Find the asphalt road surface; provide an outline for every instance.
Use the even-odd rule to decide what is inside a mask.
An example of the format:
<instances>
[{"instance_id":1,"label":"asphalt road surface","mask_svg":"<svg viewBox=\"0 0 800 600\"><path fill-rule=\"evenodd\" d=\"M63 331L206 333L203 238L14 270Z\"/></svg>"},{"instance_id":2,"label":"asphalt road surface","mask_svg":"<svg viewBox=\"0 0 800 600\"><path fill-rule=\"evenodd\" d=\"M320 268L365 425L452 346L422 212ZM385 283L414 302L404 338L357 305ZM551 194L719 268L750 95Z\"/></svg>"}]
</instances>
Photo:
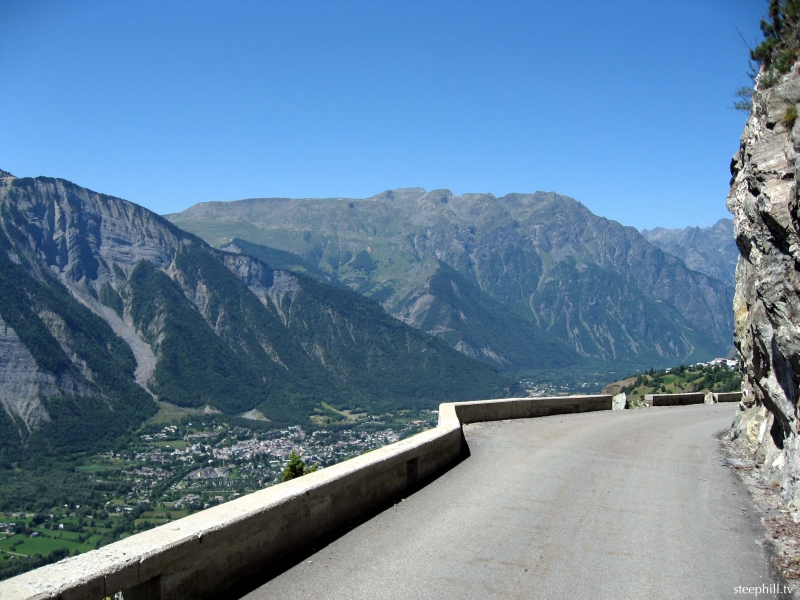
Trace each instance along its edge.
<instances>
[{"instance_id":1,"label":"asphalt road surface","mask_svg":"<svg viewBox=\"0 0 800 600\"><path fill-rule=\"evenodd\" d=\"M335 539L305 555L246 596L247 600L304 598L361 599L430 598L618 599L673 598L750 598L734 588L777 584L761 542L764 531L744 486L723 462L715 434L730 425L736 404L722 404L591 413L469 425L464 428L471 456L420 490ZM759 598L782 597L761 592Z\"/></svg>"}]
</instances>

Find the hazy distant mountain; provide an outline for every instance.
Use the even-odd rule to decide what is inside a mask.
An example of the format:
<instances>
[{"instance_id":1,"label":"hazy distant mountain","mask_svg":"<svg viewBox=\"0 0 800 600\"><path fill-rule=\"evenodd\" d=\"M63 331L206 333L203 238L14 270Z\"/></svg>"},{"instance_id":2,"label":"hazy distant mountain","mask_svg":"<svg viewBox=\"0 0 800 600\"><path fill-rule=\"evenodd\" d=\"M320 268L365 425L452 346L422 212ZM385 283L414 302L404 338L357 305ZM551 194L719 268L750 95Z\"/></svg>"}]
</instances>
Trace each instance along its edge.
<instances>
[{"instance_id":1,"label":"hazy distant mountain","mask_svg":"<svg viewBox=\"0 0 800 600\"><path fill-rule=\"evenodd\" d=\"M378 304L338 285L332 286L294 272L275 269L249 256L219 251L140 206L82 188L64 180L41 177L19 179L0 171L0 459L9 461L25 447L32 451L86 450L108 443L156 411L154 397L184 406L210 406L234 415L257 408L274 423L304 422L322 400L340 408L362 408L369 411L418 406L434 407L441 400L470 399L509 395L512 383L488 365L465 357L444 343L390 317ZM325 278L308 264L309 275ZM290 255L275 255L291 263Z\"/></svg>"},{"instance_id":2,"label":"hazy distant mountain","mask_svg":"<svg viewBox=\"0 0 800 600\"><path fill-rule=\"evenodd\" d=\"M388 191L368 199L257 199L199 204L166 218L218 246L230 243L243 248L240 240L288 251L359 292L381 302L390 313L417 328L440 337L464 353L510 371L538 369L596 360L616 363L669 364L726 354L732 343L731 287L687 267L682 261L647 242L635 229L597 216L575 200L552 193L511 194L498 199L490 194L454 195L446 190L431 191L412 188Z\"/></svg>"},{"instance_id":3,"label":"hazy distant mountain","mask_svg":"<svg viewBox=\"0 0 800 600\"><path fill-rule=\"evenodd\" d=\"M724 217L711 227L687 227L683 229L668 229L659 227L651 230L641 230L642 234L648 241L682 260L690 268L720 280L730 286L735 286L735 270L739 254L733 234L733 221Z\"/></svg>"}]
</instances>

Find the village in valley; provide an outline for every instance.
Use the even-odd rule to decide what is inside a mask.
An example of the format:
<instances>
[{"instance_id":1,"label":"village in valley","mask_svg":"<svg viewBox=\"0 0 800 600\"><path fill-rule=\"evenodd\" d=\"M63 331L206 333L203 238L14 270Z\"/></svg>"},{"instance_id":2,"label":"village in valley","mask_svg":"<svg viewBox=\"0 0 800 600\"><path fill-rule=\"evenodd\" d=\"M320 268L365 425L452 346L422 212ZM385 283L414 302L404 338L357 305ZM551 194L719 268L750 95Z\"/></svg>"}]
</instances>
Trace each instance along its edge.
<instances>
[{"instance_id":1,"label":"village in valley","mask_svg":"<svg viewBox=\"0 0 800 600\"><path fill-rule=\"evenodd\" d=\"M269 422L231 419L219 414L183 414L181 418L164 423L162 418L170 412L162 410L161 415L142 428L124 448L84 457L67 469L69 490L63 493L76 503L62 503L57 489L40 498L37 505L14 506L13 493L4 496L0 514L0 569L10 569L15 562L40 561L44 564L71 555L78 554L281 482L283 470L292 452L300 456L306 466L322 469L436 426L438 414L435 410L401 411L397 414L353 417L325 428L292 426L271 430Z\"/></svg>"}]
</instances>

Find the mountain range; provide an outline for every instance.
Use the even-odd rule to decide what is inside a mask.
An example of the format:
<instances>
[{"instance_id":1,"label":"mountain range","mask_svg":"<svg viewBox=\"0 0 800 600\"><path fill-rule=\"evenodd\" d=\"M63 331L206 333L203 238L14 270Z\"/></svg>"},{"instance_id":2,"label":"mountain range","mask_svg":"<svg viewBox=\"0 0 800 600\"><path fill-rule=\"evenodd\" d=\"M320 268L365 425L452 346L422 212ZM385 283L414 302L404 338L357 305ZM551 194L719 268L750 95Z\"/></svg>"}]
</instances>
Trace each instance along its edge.
<instances>
[{"instance_id":1,"label":"mountain range","mask_svg":"<svg viewBox=\"0 0 800 600\"><path fill-rule=\"evenodd\" d=\"M502 197L415 188L388 191L368 199L257 199L199 204L165 218L135 204L89 190L62 179L17 177L0 170L0 463L9 463L26 454L78 451L107 447L158 411L157 401L239 415L256 410L274 424L309 423L310 416L327 407L374 413L405 408L432 408L439 402L521 394L515 380L523 374L570 368L677 364L725 354L730 346L732 288L718 279L687 267L679 257L652 244L634 229L595 215L575 200L552 193L513 194ZM678 236L654 229L661 243L679 246L699 236Z\"/></svg>"},{"instance_id":2,"label":"mountain range","mask_svg":"<svg viewBox=\"0 0 800 600\"><path fill-rule=\"evenodd\" d=\"M640 233L651 243L679 258L690 268L715 278L730 286L735 288L735 270L739 255L734 236L732 219L723 218L710 227L688 227L681 229L671 229L658 227L651 230L644 229Z\"/></svg>"},{"instance_id":3,"label":"mountain range","mask_svg":"<svg viewBox=\"0 0 800 600\"><path fill-rule=\"evenodd\" d=\"M521 393L513 379L498 373L491 365L471 359L440 340L391 317L377 304L311 265L294 265L294 255L264 249L266 262L248 254L219 250L141 206L50 177L18 178L0 170L0 463L8 464L27 454L84 451L108 446L157 411L156 400L238 415L256 409L274 424L306 423L323 402L341 410L379 411L418 407L434 408L442 400L500 397Z\"/></svg>"},{"instance_id":4,"label":"mountain range","mask_svg":"<svg viewBox=\"0 0 800 600\"><path fill-rule=\"evenodd\" d=\"M310 199L264 198L197 204L182 212L165 216L174 224L201 237L214 246L267 260L278 251L285 267L329 283L338 282L381 303L388 313L419 330L440 338L464 354L514 374L584 365L675 365L727 354L732 346L732 287L716 278L688 267L681 259L651 243L635 229L593 214L576 200L553 193L511 194L499 198L487 193L455 195L449 191L409 188L387 191L367 199Z\"/></svg>"}]
</instances>

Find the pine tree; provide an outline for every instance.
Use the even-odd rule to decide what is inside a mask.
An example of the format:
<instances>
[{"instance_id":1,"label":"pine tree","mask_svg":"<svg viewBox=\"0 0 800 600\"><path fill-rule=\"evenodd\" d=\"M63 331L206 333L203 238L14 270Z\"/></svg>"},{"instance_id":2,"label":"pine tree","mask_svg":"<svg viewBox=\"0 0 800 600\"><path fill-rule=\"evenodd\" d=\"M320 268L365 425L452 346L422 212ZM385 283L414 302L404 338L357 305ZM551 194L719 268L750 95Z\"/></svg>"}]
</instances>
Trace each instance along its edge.
<instances>
[{"instance_id":1,"label":"pine tree","mask_svg":"<svg viewBox=\"0 0 800 600\"><path fill-rule=\"evenodd\" d=\"M290 454L289 460L285 468L282 472L282 483L304 475L305 470L305 466L300 456L293 451Z\"/></svg>"},{"instance_id":2,"label":"pine tree","mask_svg":"<svg viewBox=\"0 0 800 600\"><path fill-rule=\"evenodd\" d=\"M299 455L293 451L290 454L289 460L285 468L282 472L282 482L285 482L312 472L317 471L317 465L307 468Z\"/></svg>"}]
</instances>

